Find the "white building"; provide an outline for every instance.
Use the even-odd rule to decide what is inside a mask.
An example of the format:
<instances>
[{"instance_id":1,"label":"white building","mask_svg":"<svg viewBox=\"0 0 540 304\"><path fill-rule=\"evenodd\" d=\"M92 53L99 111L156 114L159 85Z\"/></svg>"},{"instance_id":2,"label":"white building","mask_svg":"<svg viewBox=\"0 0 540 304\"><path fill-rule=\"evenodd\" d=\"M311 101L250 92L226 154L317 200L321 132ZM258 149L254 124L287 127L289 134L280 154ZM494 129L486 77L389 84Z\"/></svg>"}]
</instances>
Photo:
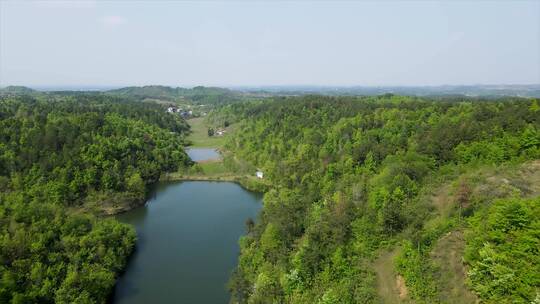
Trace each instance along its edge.
<instances>
[{"instance_id":1,"label":"white building","mask_svg":"<svg viewBox=\"0 0 540 304\"><path fill-rule=\"evenodd\" d=\"M261 171L256 171L256 177L262 179L263 177L263 172Z\"/></svg>"}]
</instances>

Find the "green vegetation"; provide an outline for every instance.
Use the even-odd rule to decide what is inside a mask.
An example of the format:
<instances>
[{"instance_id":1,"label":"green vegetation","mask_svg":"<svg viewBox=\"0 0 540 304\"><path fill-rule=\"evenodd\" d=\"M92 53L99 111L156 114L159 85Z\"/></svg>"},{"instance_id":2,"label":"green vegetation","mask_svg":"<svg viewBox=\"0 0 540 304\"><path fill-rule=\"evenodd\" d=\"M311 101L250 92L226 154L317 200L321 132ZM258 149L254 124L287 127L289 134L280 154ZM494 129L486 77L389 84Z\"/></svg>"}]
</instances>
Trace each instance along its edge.
<instances>
[{"instance_id":1,"label":"green vegetation","mask_svg":"<svg viewBox=\"0 0 540 304\"><path fill-rule=\"evenodd\" d=\"M167 173L162 176L162 180L198 180L221 181L229 181L238 183L243 187L251 191L258 192L265 192L272 186L268 181L256 178L254 174L255 168L239 160L229 153L224 151L222 154L222 159L196 163L192 166L179 169L177 172Z\"/></svg>"},{"instance_id":2,"label":"green vegetation","mask_svg":"<svg viewBox=\"0 0 540 304\"><path fill-rule=\"evenodd\" d=\"M230 282L233 303L378 303L377 275L373 262L381 252L399 245L395 271L404 278L408 297L419 303L443 302L439 285L444 279L437 277L430 254L438 240L448 232L467 225L463 219L489 206L492 197L461 180L456 181L451 200L432 196L441 185L457 179L463 173L505 164L517 164L540 157L540 116L534 106L538 101L526 99L484 100L445 99L431 101L425 99L387 95L379 97L331 97L311 96L277 99L272 102L230 105L223 109L225 115L232 115L238 126L235 135L228 141L226 148L255 167L261 168L274 187L265 194L262 214L248 235L240 239L241 253L239 264ZM537 281L528 280L522 297L531 301L536 297ZM472 286L482 301L489 299ZM538 235L527 234L533 242L538 242Z\"/></svg>"},{"instance_id":3,"label":"green vegetation","mask_svg":"<svg viewBox=\"0 0 540 304\"><path fill-rule=\"evenodd\" d=\"M477 212L481 212L493 202L518 196L524 198L540 196L540 163L536 161L519 164L512 163L489 166L468 165L461 168L466 171L452 178L433 193L427 193L419 199L427 201L434 209L433 216L423 225L423 229L417 232L416 238L434 240L423 246L415 248L408 246L397 260L397 265L401 273L408 277L409 289L416 302L457 303L476 303L478 298L472 292L465 283L470 265L463 264L465 250L469 245L464 241L463 230L469 234L468 216ZM419 295L422 291L431 290L430 296L426 298ZM408 263L411 254L417 259L417 263ZM490 302L483 298L479 298L484 302ZM512 302L516 299L505 299Z\"/></svg>"},{"instance_id":4,"label":"green vegetation","mask_svg":"<svg viewBox=\"0 0 540 304\"><path fill-rule=\"evenodd\" d=\"M36 91L30 88L22 86L6 86L8 87L0 88L0 95L13 95L24 94L28 94L36 92Z\"/></svg>"},{"instance_id":5,"label":"green vegetation","mask_svg":"<svg viewBox=\"0 0 540 304\"><path fill-rule=\"evenodd\" d=\"M179 167L191 165L183 149L183 134L189 127L176 116L166 115L160 106L99 95L83 94L79 95L52 95L5 97L0 100L0 303L105 303L119 273L123 268L134 246L136 236L133 228L110 219L101 219L94 213L112 213L136 206L144 201L146 186L157 181L163 171L176 171Z\"/></svg>"},{"instance_id":6,"label":"green vegetation","mask_svg":"<svg viewBox=\"0 0 540 304\"><path fill-rule=\"evenodd\" d=\"M207 118L194 118L188 120L191 130L187 140L191 147L198 148L212 148L220 150L222 157L221 159L201 162L197 163L190 167L180 168L179 172L168 173L162 177L166 180L201 180L228 181L237 182L246 189L257 192L266 192L271 186L270 182L255 177L256 167L240 159L224 148L226 141L234 136L235 127L229 123L235 119L230 112L225 110L228 107L223 107L219 112L215 112ZM216 127L227 131L222 136L210 135L208 131Z\"/></svg>"},{"instance_id":7,"label":"green vegetation","mask_svg":"<svg viewBox=\"0 0 540 304\"><path fill-rule=\"evenodd\" d=\"M151 87L129 88L108 93L5 94L0 100L0 303L104 303L133 248L136 236L132 228L101 216L132 208L144 201L147 186L160 179L228 180L238 182L247 188L265 192L263 210L257 222L248 222L248 234L240 239L240 261L230 281L231 303L373 303L386 302L445 303L473 303L477 300L488 303L531 303L540 293L539 267L540 123L538 100L513 98L483 100L452 98L428 99L387 95L376 97L342 97L302 96L223 105L204 118L189 119L192 131L186 139L189 127L179 116L166 113L163 104L140 102L139 98L181 98L181 89ZM182 149L185 144L222 149L223 160L193 164ZM225 136L209 136L209 129L226 128ZM253 177L256 169L264 171L264 180Z\"/></svg>"},{"instance_id":8,"label":"green vegetation","mask_svg":"<svg viewBox=\"0 0 540 304\"><path fill-rule=\"evenodd\" d=\"M487 303L532 303L533 298L538 297L540 282L540 197L526 200L515 198L496 201L473 216L470 220L470 229L466 236L468 246L465 253L465 259L471 266L469 278L472 289Z\"/></svg>"},{"instance_id":9,"label":"green vegetation","mask_svg":"<svg viewBox=\"0 0 540 304\"><path fill-rule=\"evenodd\" d=\"M132 87L128 87L107 91L107 94L118 95L140 99L149 99L147 98L171 101L171 102L184 101L198 105L203 104L207 104L215 105L233 102L236 102L244 100L243 95L238 92L223 88L198 86L193 88L188 88L160 86L154 85L155 86Z\"/></svg>"},{"instance_id":10,"label":"green vegetation","mask_svg":"<svg viewBox=\"0 0 540 304\"><path fill-rule=\"evenodd\" d=\"M447 303L477 303L478 299L466 284L467 270L463 262L463 255L465 244L463 237L463 232L459 229L448 233L438 240L434 246L427 262L433 264L429 268L436 271L428 276L434 279L437 290L438 302Z\"/></svg>"},{"instance_id":11,"label":"green vegetation","mask_svg":"<svg viewBox=\"0 0 540 304\"><path fill-rule=\"evenodd\" d=\"M216 126L209 125L202 116L201 118L197 118L189 119L188 121L191 128L191 132L188 137L187 140L190 146L198 148L202 147L215 148L220 148L224 146L226 140L230 135L233 131L231 126L227 127L227 131L224 135L218 136L214 134L210 135L208 132L209 129L212 129Z\"/></svg>"}]
</instances>

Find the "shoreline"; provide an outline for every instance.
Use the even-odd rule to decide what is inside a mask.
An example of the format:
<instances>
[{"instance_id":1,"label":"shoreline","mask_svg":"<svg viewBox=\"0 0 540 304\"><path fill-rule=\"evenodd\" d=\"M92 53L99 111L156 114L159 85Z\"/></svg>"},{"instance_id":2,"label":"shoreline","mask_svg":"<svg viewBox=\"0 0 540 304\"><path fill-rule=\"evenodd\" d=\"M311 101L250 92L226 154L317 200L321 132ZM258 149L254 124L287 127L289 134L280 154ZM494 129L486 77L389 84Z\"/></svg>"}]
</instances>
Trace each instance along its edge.
<instances>
[{"instance_id":1,"label":"shoreline","mask_svg":"<svg viewBox=\"0 0 540 304\"><path fill-rule=\"evenodd\" d=\"M271 187L271 184L260 181L253 177L238 175L225 175L221 176L199 175L175 175L175 173L168 173L161 177L158 181L203 181L226 182L231 182L235 183L239 185L246 190L253 192L264 193L268 191Z\"/></svg>"}]
</instances>

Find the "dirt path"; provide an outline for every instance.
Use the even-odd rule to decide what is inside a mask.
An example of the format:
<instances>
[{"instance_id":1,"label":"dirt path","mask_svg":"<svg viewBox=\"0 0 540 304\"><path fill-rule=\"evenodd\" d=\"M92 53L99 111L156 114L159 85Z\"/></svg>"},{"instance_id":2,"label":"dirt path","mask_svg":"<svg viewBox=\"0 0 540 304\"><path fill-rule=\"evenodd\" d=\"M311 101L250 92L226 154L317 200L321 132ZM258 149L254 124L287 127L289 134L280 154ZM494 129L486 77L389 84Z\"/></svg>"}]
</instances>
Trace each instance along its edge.
<instances>
[{"instance_id":1,"label":"dirt path","mask_svg":"<svg viewBox=\"0 0 540 304\"><path fill-rule=\"evenodd\" d=\"M447 184L440 187L432 197L431 199L432 203L435 208L438 217L443 216L448 216L453 206L454 198L450 196L451 187Z\"/></svg>"},{"instance_id":2,"label":"dirt path","mask_svg":"<svg viewBox=\"0 0 540 304\"><path fill-rule=\"evenodd\" d=\"M438 271L434 274L439 292L439 303L458 304L476 303L477 299L468 288L465 282L467 275L465 267L462 260L465 244L462 231L457 230L451 232L440 238L434 246L430 254L430 260ZM431 220L436 221L441 217L449 218L456 203L456 198L451 193L452 189L450 185L446 184L439 188L439 190L433 195L431 199L436 211L436 216Z\"/></svg>"},{"instance_id":3,"label":"dirt path","mask_svg":"<svg viewBox=\"0 0 540 304\"><path fill-rule=\"evenodd\" d=\"M434 247L430 255L433 263L439 269L438 274L438 283L440 292L439 296L442 303L455 304L469 304L477 303L477 298L467 287L465 282L466 278L466 268L462 261L465 244L462 231L457 230L449 233L440 239Z\"/></svg>"},{"instance_id":4,"label":"dirt path","mask_svg":"<svg viewBox=\"0 0 540 304\"><path fill-rule=\"evenodd\" d=\"M376 272L377 280L377 291L380 298L384 304L405 303L412 303L407 296L407 290L404 279L394 271L394 258L399 254L399 249L396 248L390 251L383 252L375 261L373 266Z\"/></svg>"}]
</instances>

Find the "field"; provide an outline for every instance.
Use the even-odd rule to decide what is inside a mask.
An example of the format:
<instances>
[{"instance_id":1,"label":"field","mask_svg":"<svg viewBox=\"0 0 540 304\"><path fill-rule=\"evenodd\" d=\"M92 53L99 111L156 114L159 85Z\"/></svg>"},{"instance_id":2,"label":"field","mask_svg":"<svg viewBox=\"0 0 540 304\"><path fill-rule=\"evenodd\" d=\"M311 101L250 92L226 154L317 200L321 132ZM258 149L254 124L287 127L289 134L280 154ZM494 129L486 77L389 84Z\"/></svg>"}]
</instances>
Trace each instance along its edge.
<instances>
[{"instance_id":1,"label":"field","mask_svg":"<svg viewBox=\"0 0 540 304\"><path fill-rule=\"evenodd\" d=\"M227 181L236 182L242 185L246 189L259 192L265 192L270 186L268 181L259 179L255 177L253 168L246 168L246 163L227 153L223 148L227 139L234 132L234 127L228 126L226 135L209 137L208 132L209 126L205 123L204 118L195 118L187 120L191 128L191 132L187 139L190 143L190 147L197 148L214 148L220 150L223 157L219 160L215 160L199 162L190 168L185 168L177 172L167 173L162 176L162 180L200 180Z\"/></svg>"},{"instance_id":2,"label":"field","mask_svg":"<svg viewBox=\"0 0 540 304\"><path fill-rule=\"evenodd\" d=\"M228 133L222 136L216 136L208 137L208 127L204 121L204 118L200 117L198 118L189 119L188 122L191 127L192 132L188 137L188 141L190 141L190 147L202 147L219 148L224 146L226 139L230 136L230 132L232 132L232 128L227 128Z\"/></svg>"}]
</instances>

